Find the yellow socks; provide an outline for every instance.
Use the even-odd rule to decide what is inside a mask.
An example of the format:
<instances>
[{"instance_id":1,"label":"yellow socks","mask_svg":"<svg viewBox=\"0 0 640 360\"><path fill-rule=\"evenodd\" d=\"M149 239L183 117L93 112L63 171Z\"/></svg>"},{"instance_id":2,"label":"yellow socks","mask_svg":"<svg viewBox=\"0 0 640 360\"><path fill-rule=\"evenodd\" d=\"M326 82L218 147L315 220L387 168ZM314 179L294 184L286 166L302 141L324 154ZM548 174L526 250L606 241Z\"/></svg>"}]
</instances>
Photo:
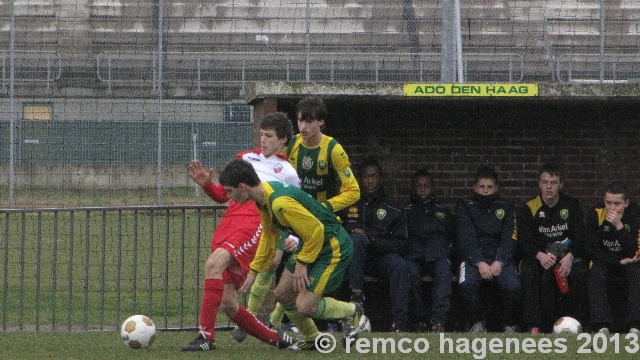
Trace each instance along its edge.
<instances>
[{"instance_id":1,"label":"yellow socks","mask_svg":"<svg viewBox=\"0 0 640 360\"><path fill-rule=\"evenodd\" d=\"M247 305L247 309L253 314L257 314L265 298L266 294L270 288L272 284L273 278L275 274L274 272L263 272L258 274L253 285L252 286L249 293Z\"/></svg>"},{"instance_id":2,"label":"yellow socks","mask_svg":"<svg viewBox=\"0 0 640 360\"><path fill-rule=\"evenodd\" d=\"M300 315L297 311L295 303L291 303L283 306L286 314L302 335L305 340L313 340L318 336L319 332L314 322L311 318Z\"/></svg>"},{"instance_id":3,"label":"yellow socks","mask_svg":"<svg viewBox=\"0 0 640 360\"><path fill-rule=\"evenodd\" d=\"M274 326L278 326L281 325L285 312L285 310L281 304L280 303L276 303L275 309L273 311L270 315L270 324Z\"/></svg>"},{"instance_id":4,"label":"yellow socks","mask_svg":"<svg viewBox=\"0 0 640 360\"><path fill-rule=\"evenodd\" d=\"M353 315L355 311L355 304L341 301L328 297L323 297L320 302L319 306L314 315L314 318L319 319L341 319Z\"/></svg>"}]
</instances>

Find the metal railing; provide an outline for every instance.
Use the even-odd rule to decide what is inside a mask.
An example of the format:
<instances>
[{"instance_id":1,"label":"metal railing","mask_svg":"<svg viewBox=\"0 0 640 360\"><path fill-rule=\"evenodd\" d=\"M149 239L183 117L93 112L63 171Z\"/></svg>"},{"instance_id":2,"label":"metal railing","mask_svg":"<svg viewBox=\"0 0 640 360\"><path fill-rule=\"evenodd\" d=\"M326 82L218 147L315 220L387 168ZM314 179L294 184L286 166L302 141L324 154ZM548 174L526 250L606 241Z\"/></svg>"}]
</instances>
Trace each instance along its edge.
<instances>
[{"instance_id":1,"label":"metal railing","mask_svg":"<svg viewBox=\"0 0 640 360\"><path fill-rule=\"evenodd\" d=\"M308 62L305 53L270 52L167 52L163 61L164 82L179 83L190 82L196 85L195 95L200 95L204 84L236 85L241 87L243 94L248 83L258 81L306 82L307 70L310 75L309 81L320 82L355 83L440 82L441 54L434 53L312 53ZM147 84L153 96L157 90L157 53L149 52L102 52L97 57L97 78L108 85L108 94L113 93L113 84ZM466 76L473 81L518 82L522 80L524 72L524 64L521 56L513 53L496 54L484 53L466 53L464 57Z\"/></svg>"},{"instance_id":2,"label":"metal railing","mask_svg":"<svg viewBox=\"0 0 640 360\"><path fill-rule=\"evenodd\" d=\"M556 72L558 81L562 83L640 83L640 54L605 54L601 56L600 54L563 54L557 60Z\"/></svg>"},{"instance_id":3,"label":"metal railing","mask_svg":"<svg viewBox=\"0 0 640 360\"><path fill-rule=\"evenodd\" d=\"M144 207L112 207L25 209L0 209L0 259L3 265L0 292L1 330L46 330L61 331L114 330L119 328L121 321L134 313L143 313L152 317L160 329L196 329L198 325L204 264L210 252L210 238L219 218L227 207L221 206L148 206Z\"/></svg>"},{"instance_id":4,"label":"metal railing","mask_svg":"<svg viewBox=\"0 0 640 360\"><path fill-rule=\"evenodd\" d=\"M51 86L53 82L61 79L62 73L62 61L60 56L57 52L51 51L34 51L16 50L14 54L15 78L23 82L46 82L46 87L45 94L49 96L52 92ZM10 79L10 57L11 55L9 51L0 51L0 60L2 64L2 93L7 95Z\"/></svg>"}]
</instances>

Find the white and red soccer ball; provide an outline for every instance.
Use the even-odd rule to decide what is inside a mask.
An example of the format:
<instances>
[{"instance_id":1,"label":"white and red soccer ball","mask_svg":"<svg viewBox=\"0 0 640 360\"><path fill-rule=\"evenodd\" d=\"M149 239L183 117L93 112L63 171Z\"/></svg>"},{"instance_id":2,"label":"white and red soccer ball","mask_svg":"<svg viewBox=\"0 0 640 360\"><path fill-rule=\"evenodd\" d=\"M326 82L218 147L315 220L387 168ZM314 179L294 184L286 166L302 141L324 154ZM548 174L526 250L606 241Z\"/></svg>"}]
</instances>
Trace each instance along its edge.
<instances>
[{"instance_id":1,"label":"white and red soccer ball","mask_svg":"<svg viewBox=\"0 0 640 360\"><path fill-rule=\"evenodd\" d=\"M156 329L154 322L148 317L144 315L133 315L124 321L121 327L121 338L128 347L132 349L136 349L149 348L155 339Z\"/></svg>"},{"instance_id":2,"label":"white and red soccer ball","mask_svg":"<svg viewBox=\"0 0 640 360\"><path fill-rule=\"evenodd\" d=\"M555 323L552 331L556 334L578 334L582 332L582 327L579 321L571 317L565 316L558 319Z\"/></svg>"}]
</instances>

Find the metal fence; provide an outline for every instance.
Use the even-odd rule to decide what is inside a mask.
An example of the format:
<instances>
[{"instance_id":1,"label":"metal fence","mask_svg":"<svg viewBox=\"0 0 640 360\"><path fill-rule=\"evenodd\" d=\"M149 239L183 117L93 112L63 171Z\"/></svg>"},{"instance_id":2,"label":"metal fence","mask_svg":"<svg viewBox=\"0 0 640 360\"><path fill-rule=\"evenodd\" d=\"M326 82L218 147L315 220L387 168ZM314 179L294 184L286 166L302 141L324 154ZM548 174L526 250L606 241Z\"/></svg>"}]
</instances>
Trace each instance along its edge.
<instances>
[{"instance_id":1,"label":"metal fence","mask_svg":"<svg viewBox=\"0 0 640 360\"><path fill-rule=\"evenodd\" d=\"M146 207L63 208L20 210L12 209L0 209L0 259L2 266L0 293L1 325L2 330L70 331L118 329L122 321L132 314L143 313L153 318L159 329L194 329L198 327L204 264L210 252L211 235L226 206L151 206ZM218 318L221 326L229 325L223 314Z\"/></svg>"},{"instance_id":2,"label":"metal fence","mask_svg":"<svg viewBox=\"0 0 640 360\"><path fill-rule=\"evenodd\" d=\"M259 81L362 83L440 82L441 54L437 53L314 53L310 54L290 52L166 52L164 57L162 74L166 83L178 86L186 84L196 89L193 95L202 95L202 86L220 86L241 87L241 93L245 92L248 84ZM157 89L156 83L158 75L158 52L101 52L97 57L97 78L107 84L107 94L112 95L114 85L144 84L148 87L150 95L156 95ZM524 75L524 64L521 56L513 53L468 53L463 56L465 76L469 81L520 82Z\"/></svg>"},{"instance_id":3,"label":"metal fence","mask_svg":"<svg viewBox=\"0 0 640 360\"><path fill-rule=\"evenodd\" d=\"M59 120L46 122L40 121L23 121L16 135L18 148L16 159L18 165L58 165L65 164L74 166L87 165L153 165L157 158L157 126L154 122L80 121L71 121ZM165 122L162 139L163 144L162 163L166 165L187 165L191 159L197 158L210 165L221 165L227 162L240 150L252 148L253 138L253 123L249 122L231 123L197 122ZM9 123L0 121L0 144L9 144ZM0 153L0 165L9 163L8 151Z\"/></svg>"}]
</instances>

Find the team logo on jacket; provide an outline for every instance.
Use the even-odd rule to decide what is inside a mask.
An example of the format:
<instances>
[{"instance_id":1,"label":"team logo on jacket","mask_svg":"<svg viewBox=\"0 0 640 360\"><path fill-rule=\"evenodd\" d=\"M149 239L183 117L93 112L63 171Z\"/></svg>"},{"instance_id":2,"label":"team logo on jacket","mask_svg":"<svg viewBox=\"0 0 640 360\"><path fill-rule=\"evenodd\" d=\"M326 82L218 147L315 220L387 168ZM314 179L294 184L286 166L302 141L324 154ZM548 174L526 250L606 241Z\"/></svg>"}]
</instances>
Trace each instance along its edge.
<instances>
[{"instance_id":1,"label":"team logo on jacket","mask_svg":"<svg viewBox=\"0 0 640 360\"><path fill-rule=\"evenodd\" d=\"M348 169L343 170L343 173L346 178L350 178L352 175L351 170L347 168Z\"/></svg>"},{"instance_id":2,"label":"team logo on jacket","mask_svg":"<svg viewBox=\"0 0 640 360\"><path fill-rule=\"evenodd\" d=\"M326 169L327 168L327 164L325 160L319 160L318 165L318 167L322 170Z\"/></svg>"},{"instance_id":3,"label":"team logo on jacket","mask_svg":"<svg viewBox=\"0 0 640 360\"><path fill-rule=\"evenodd\" d=\"M438 219L443 219L445 216L445 214L441 212L436 212L435 215Z\"/></svg>"},{"instance_id":4,"label":"team logo on jacket","mask_svg":"<svg viewBox=\"0 0 640 360\"><path fill-rule=\"evenodd\" d=\"M355 206L351 206L348 210L348 215L346 215L350 218L357 218L359 217L358 212L358 208Z\"/></svg>"},{"instance_id":5,"label":"team logo on jacket","mask_svg":"<svg viewBox=\"0 0 640 360\"><path fill-rule=\"evenodd\" d=\"M303 169L308 170L312 168L313 166L313 162L312 158L308 156L304 156L302 159L302 163L301 164Z\"/></svg>"},{"instance_id":6,"label":"team logo on jacket","mask_svg":"<svg viewBox=\"0 0 640 360\"><path fill-rule=\"evenodd\" d=\"M504 209L498 209L495 211L495 215L498 219L502 220L504 218L505 214L505 213Z\"/></svg>"},{"instance_id":7,"label":"team logo on jacket","mask_svg":"<svg viewBox=\"0 0 640 360\"><path fill-rule=\"evenodd\" d=\"M278 163L274 165L273 169L275 173L280 173L282 171L283 167L283 165L279 163Z\"/></svg>"},{"instance_id":8,"label":"team logo on jacket","mask_svg":"<svg viewBox=\"0 0 640 360\"><path fill-rule=\"evenodd\" d=\"M386 210L384 209L378 209L377 212L377 217L381 220L385 218L386 216Z\"/></svg>"},{"instance_id":9,"label":"team logo on jacket","mask_svg":"<svg viewBox=\"0 0 640 360\"><path fill-rule=\"evenodd\" d=\"M569 217L569 213L568 209L563 209L560 211L560 215L563 220L565 220Z\"/></svg>"}]
</instances>

